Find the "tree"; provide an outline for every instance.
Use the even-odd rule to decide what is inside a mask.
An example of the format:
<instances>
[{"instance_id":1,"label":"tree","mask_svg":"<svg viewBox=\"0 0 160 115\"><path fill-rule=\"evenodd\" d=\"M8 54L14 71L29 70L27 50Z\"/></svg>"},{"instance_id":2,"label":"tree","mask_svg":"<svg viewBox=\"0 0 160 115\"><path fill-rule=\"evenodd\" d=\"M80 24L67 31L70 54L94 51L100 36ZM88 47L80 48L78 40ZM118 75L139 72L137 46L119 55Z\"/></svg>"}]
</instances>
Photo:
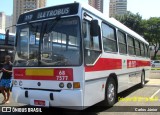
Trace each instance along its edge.
<instances>
[{"instance_id":1,"label":"tree","mask_svg":"<svg viewBox=\"0 0 160 115\"><path fill-rule=\"evenodd\" d=\"M146 28L144 32L144 38L148 39L147 40L150 44L150 45L154 46L154 54L153 59L156 59L157 54L159 49L160 49L160 17L151 17L150 19L146 20L143 21L144 28Z\"/></svg>"},{"instance_id":2,"label":"tree","mask_svg":"<svg viewBox=\"0 0 160 115\"><path fill-rule=\"evenodd\" d=\"M159 49L160 49L160 17L151 17L151 18L147 20L143 19L142 18L138 13L134 14L130 12L128 12L124 15L120 16L116 16L115 18L128 27L139 34L140 35L144 37L150 44L151 45L155 47L155 49L154 47L155 51L154 54L153 59L156 59L157 54Z\"/></svg>"},{"instance_id":3,"label":"tree","mask_svg":"<svg viewBox=\"0 0 160 115\"><path fill-rule=\"evenodd\" d=\"M141 25L142 19L142 18L139 14L139 13L134 14L129 11L125 14L123 15L118 16L120 15L115 16L115 18L128 27L132 30L140 34L141 35L143 35L143 29Z\"/></svg>"}]
</instances>

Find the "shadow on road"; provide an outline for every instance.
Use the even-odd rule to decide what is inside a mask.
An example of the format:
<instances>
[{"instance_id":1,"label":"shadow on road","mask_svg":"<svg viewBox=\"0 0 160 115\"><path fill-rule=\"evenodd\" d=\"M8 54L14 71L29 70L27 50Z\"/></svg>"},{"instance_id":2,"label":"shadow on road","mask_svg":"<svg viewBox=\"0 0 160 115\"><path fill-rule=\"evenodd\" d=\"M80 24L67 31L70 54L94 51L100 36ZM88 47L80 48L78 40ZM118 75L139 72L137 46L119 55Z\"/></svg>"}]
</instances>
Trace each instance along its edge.
<instances>
[{"instance_id":1,"label":"shadow on road","mask_svg":"<svg viewBox=\"0 0 160 115\"><path fill-rule=\"evenodd\" d=\"M135 86L128 89L118 94L118 97L127 97L127 96L141 88L140 85L140 84L136 85ZM146 84L150 81L145 81L145 85Z\"/></svg>"}]
</instances>

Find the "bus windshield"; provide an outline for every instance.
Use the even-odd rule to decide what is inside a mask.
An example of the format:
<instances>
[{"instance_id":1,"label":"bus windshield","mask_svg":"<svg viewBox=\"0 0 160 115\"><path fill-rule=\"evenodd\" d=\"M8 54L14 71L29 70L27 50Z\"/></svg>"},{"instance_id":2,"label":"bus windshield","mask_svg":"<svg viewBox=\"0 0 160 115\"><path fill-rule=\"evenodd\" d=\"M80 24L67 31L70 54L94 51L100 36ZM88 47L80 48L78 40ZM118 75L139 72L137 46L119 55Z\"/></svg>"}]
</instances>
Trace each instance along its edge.
<instances>
[{"instance_id":1,"label":"bus windshield","mask_svg":"<svg viewBox=\"0 0 160 115\"><path fill-rule=\"evenodd\" d=\"M21 25L17 27L17 45L14 66L20 67L29 66L33 67L42 66L76 66L80 65L81 61L80 35L80 31L79 18L77 17L73 17L69 18L58 18L46 21L31 23L25 25Z\"/></svg>"}]
</instances>

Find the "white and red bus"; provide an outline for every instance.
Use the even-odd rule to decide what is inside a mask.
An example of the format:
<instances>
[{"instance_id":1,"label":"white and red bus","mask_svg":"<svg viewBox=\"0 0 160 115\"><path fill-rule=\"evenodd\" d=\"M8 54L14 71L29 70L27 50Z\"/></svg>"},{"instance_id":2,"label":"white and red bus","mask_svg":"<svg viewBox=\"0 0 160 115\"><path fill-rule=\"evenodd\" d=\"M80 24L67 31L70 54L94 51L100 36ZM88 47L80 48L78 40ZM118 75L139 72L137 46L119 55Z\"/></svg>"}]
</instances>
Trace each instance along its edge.
<instances>
[{"instance_id":1,"label":"white and red bus","mask_svg":"<svg viewBox=\"0 0 160 115\"><path fill-rule=\"evenodd\" d=\"M105 17L103 14L91 7L91 6L75 2L75 3L61 5L39 9L22 14L17 22L16 43L16 51L13 72L14 78L13 83L12 94L15 101L19 103L29 104L35 106L42 106L49 107L53 106L57 107L75 109L84 109L97 103L102 101L109 106L113 106L116 101L117 94L135 85L140 83L143 88L146 79L148 79L150 71L149 44L145 39L122 24L114 19Z\"/></svg>"}]
</instances>

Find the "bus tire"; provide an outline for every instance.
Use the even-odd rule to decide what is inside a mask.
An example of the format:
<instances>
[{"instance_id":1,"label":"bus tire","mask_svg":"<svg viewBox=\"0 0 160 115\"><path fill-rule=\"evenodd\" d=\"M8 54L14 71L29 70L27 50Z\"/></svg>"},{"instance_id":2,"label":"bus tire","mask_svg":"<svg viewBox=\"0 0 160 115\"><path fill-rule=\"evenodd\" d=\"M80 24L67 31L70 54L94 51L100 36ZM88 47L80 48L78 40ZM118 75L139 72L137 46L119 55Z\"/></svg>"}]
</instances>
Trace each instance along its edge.
<instances>
[{"instance_id":1,"label":"bus tire","mask_svg":"<svg viewBox=\"0 0 160 115\"><path fill-rule=\"evenodd\" d=\"M145 73L146 72L142 71L141 78L140 88L143 88L145 85Z\"/></svg>"},{"instance_id":2,"label":"bus tire","mask_svg":"<svg viewBox=\"0 0 160 115\"><path fill-rule=\"evenodd\" d=\"M106 106L110 106L110 107L114 105L116 101L117 96L117 92L116 83L114 79L112 78L108 78L108 79L105 90L105 101L104 101Z\"/></svg>"}]
</instances>

